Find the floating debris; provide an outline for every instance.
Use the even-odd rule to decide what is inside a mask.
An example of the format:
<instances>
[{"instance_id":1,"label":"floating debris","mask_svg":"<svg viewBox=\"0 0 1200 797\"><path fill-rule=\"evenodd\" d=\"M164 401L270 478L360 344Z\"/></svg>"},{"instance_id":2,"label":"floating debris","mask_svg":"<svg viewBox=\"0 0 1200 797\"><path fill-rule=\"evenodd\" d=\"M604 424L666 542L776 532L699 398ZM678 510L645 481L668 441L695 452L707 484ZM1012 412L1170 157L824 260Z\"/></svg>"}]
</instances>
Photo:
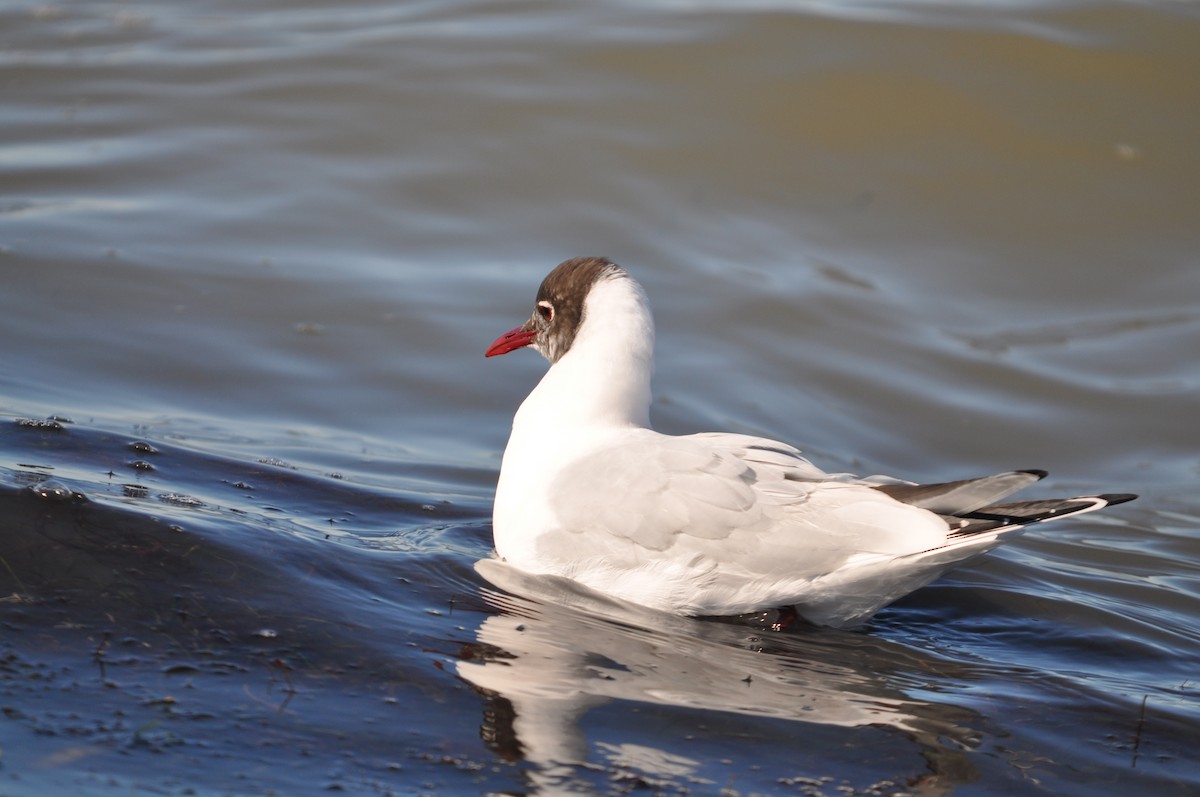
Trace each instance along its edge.
<instances>
[{"instance_id":1,"label":"floating debris","mask_svg":"<svg viewBox=\"0 0 1200 797\"><path fill-rule=\"evenodd\" d=\"M175 493L164 493L157 496L159 500L172 505L190 507L196 508L205 506L204 502L191 496Z\"/></svg>"},{"instance_id":2,"label":"floating debris","mask_svg":"<svg viewBox=\"0 0 1200 797\"><path fill-rule=\"evenodd\" d=\"M49 431L64 431L65 429L63 422L55 419L42 419L22 418L15 421L18 427Z\"/></svg>"}]
</instances>

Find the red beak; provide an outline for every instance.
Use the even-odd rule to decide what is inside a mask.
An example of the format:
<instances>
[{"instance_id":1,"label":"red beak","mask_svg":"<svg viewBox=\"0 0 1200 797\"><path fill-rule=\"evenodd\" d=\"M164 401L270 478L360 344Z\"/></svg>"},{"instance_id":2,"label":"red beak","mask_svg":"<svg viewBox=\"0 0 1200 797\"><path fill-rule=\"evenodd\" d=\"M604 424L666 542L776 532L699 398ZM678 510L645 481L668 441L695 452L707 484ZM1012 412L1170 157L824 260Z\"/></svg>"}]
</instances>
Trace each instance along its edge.
<instances>
[{"instance_id":1,"label":"red beak","mask_svg":"<svg viewBox=\"0 0 1200 797\"><path fill-rule=\"evenodd\" d=\"M529 345L534 342L537 336L536 330L529 330L522 326L506 332L493 342L486 352L485 357L501 355Z\"/></svg>"}]
</instances>

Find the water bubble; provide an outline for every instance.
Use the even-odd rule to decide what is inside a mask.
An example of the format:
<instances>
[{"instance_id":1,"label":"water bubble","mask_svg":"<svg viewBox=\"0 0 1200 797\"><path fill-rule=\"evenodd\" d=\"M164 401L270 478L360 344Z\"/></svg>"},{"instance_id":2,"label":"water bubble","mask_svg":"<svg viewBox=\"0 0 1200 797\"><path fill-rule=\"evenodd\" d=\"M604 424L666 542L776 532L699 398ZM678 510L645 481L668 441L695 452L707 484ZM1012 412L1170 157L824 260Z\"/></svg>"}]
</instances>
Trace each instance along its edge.
<instances>
[{"instance_id":1,"label":"water bubble","mask_svg":"<svg viewBox=\"0 0 1200 797\"><path fill-rule=\"evenodd\" d=\"M41 497L52 501L63 502L71 501L76 502L82 502L87 500L86 496L79 492L72 490L69 486L57 479L46 479L28 488Z\"/></svg>"}]
</instances>

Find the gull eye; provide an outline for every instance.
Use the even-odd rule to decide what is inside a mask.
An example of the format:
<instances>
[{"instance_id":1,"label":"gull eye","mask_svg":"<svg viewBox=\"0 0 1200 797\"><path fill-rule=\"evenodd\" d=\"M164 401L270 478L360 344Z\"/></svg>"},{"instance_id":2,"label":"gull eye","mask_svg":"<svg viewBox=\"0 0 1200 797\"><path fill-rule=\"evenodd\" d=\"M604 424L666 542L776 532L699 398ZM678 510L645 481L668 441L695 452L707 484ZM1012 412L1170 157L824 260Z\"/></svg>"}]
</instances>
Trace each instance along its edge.
<instances>
[{"instance_id":1,"label":"gull eye","mask_svg":"<svg viewBox=\"0 0 1200 797\"><path fill-rule=\"evenodd\" d=\"M542 301L537 303L536 308L537 313L547 322L552 321L554 313L553 307L548 301Z\"/></svg>"}]
</instances>

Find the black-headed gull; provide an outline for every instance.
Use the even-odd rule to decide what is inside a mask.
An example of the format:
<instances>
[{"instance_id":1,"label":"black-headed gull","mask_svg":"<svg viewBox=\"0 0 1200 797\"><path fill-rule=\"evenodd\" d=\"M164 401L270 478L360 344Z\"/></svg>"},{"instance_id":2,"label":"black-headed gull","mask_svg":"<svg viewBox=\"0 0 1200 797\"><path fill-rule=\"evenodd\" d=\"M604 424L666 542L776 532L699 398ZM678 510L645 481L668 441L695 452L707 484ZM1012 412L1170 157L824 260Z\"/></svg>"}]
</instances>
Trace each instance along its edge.
<instances>
[{"instance_id":1,"label":"black-headed gull","mask_svg":"<svg viewBox=\"0 0 1200 797\"><path fill-rule=\"evenodd\" d=\"M563 576L605 594L648 607L688 615L737 615L787 607L814 624L840 626L859 624L896 599L931 582L949 568L987 551L1039 521L1083 513L1134 499L1132 494L1112 494L1010 503L996 502L1047 475L1043 471L1023 470L947 483L920 485L883 477L862 478L822 472L790 445L749 435L718 433L670 436L653 431L649 424L654 327L646 292L625 270L605 258L583 257L564 261L542 281L531 318L494 341L485 354L492 357L531 345L551 362L550 369L518 409L503 459L494 506L494 541L498 556L523 572Z\"/></svg>"}]
</instances>

